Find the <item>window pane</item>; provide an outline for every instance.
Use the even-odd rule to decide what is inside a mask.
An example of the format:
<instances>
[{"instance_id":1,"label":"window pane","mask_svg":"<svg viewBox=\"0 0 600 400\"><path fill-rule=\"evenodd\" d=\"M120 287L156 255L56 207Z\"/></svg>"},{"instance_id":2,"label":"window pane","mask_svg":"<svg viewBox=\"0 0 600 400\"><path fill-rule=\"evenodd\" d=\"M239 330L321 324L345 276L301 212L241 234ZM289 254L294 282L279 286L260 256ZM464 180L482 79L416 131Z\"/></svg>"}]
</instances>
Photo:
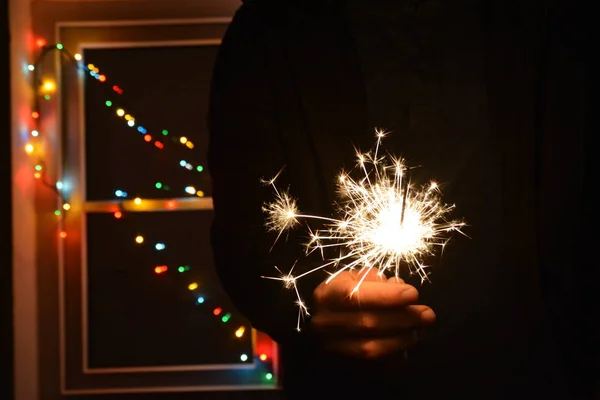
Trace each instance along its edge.
<instances>
[{"instance_id":1,"label":"window pane","mask_svg":"<svg viewBox=\"0 0 600 400\"><path fill-rule=\"evenodd\" d=\"M208 234L212 211L182 211L176 212L128 213L117 219L111 214L88 214L87 219L87 281L89 349L89 368L100 368L218 364L241 363L241 354L248 354L247 364L252 362L251 330L247 321L235 311L220 285L212 264ZM243 334L237 330L244 326Z\"/></svg>"},{"instance_id":2,"label":"window pane","mask_svg":"<svg viewBox=\"0 0 600 400\"><path fill-rule=\"evenodd\" d=\"M114 199L116 190L122 190L132 197L155 198L171 198L195 195L186 192L186 187L191 186L209 196L210 182L206 171L198 172L197 167L203 168L206 162L207 134L205 121L211 73L218 46L203 46L156 47L116 49L93 49L85 51L84 58L91 69L85 79L86 183L87 201Z\"/></svg>"}]
</instances>

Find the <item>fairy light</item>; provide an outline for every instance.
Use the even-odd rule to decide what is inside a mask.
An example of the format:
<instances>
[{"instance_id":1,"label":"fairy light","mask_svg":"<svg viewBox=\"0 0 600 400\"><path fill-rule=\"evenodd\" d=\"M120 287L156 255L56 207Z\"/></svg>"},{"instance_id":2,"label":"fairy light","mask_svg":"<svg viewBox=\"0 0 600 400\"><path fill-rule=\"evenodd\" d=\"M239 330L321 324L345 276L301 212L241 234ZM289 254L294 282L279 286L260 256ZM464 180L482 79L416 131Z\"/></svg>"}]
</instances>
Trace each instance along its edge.
<instances>
[{"instance_id":1,"label":"fairy light","mask_svg":"<svg viewBox=\"0 0 600 400\"><path fill-rule=\"evenodd\" d=\"M154 270L156 274L160 274L164 273L168 271L168 267L165 265L155 266Z\"/></svg>"},{"instance_id":2,"label":"fairy light","mask_svg":"<svg viewBox=\"0 0 600 400\"><path fill-rule=\"evenodd\" d=\"M225 323L229 321L232 315L231 313L226 313L226 314L222 316L221 320Z\"/></svg>"},{"instance_id":3,"label":"fairy light","mask_svg":"<svg viewBox=\"0 0 600 400\"><path fill-rule=\"evenodd\" d=\"M234 318L233 314L230 312L224 312L223 307L217 306L212 309L212 314L217 317L223 323L227 323ZM207 301L205 297L197 294L200 289L200 284L197 282L192 282L187 285L187 290L195 293L195 303L198 305L204 305ZM154 267L154 273L157 275L167 275L171 269L166 265L159 265ZM234 336L239 339L244 338L247 328L242 325L236 328L234 332ZM192 268L188 265L184 265L176 268L179 273L182 273L190 270ZM141 238L139 235L136 239Z\"/></svg>"},{"instance_id":4,"label":"fairy light","mask_svg":"<svg viewBox=\"0 0 600 400\"><path fill-rule=\"evenodd\" d=\"M71 61L75 67L83 70L90 77L102 84L109 82L108 77L100 71L99 67L91 63L86 63L83 59L82 55L78 53L72 54L66 50L62 44L48 45L45 39L40 38L36 40L36 46L41 50L35 62L27 66L27 69L32 72L36 72L40 69L38 67L45 59L46 55L53 51L58 51L64 59ZM170 135L168 129L163 129L155 135L151 133L143 126L138 122L134 115L127 111L122 107L117 106L114 99L109 99L104 102L106 106L115 109L115 113L118 117L123 118L128 126L135 129L142 134L145 142L152 144L154 148L161 150L165 148L165 143L158 139L158 137L165 137ZM47 79L40 83L40 77L35 74L34 87L41 95L41 99L50 100L57 89L57 85L53 80ZM195 149L194 143L184 136L177 137L171 135L175 144L177 143L187 150ZM190 163L186 163L186 169L197 172L201 172L204 170L203 166ZM123 95L124 91L118 84L111 84L112 92L117 96ZM31 116L35 119L39 119L39 107L36 106ZM34 148L28 147L28 153L31 154Z\"/></svg>"},{"instance_id":5,"label":"fairy light","mask_svg":"<svg viewBox=\"0 0 600 400\"><path fill-rule=\"evenodd\" d=\"M27 66L27 70L31 73L31 81L33 97L31 108L29 124L29 140L24 146L24 150L33 160L33 168L32 175L36 182L53 191L57 196L60 209L54 211L54 216L58 218L56 228L61 239L67 239L67 232L62 229L63 222L66 212L70 210L71 206L65 197L66 193L59 179L54 178L49 175L45 167L44 155L44 147L45 139L41 133L40 109L42 100L50 100L57 89L56 82L48 77L42 77L43 73L42 65L47 55L54 50L62 51L63 47L61 43L51 46L48 45L45 39L40 38L35 41L38 52L34 61Z\"/></svg>"},{"instance_id":6,"label":"fairy light","mask_svg":"<svg viewBox=\"0 0 600 400\"><path fill-rule=\"evenodd\" d=\"M235 336L238 338L244 337L243 336L245 332L245 328L244 326L240 326L235 332Z\"/></svg>"},{"instance_id":7,"label":"fairy light","mask_svg":"<svg viewBox=\"0 0 600 400\"><path fill-rule=\"evenodd\" d=\"M164 143L154 137L155 135L150 134L147 129L138 123L133 115L125 110L124 108L116 106L114 101L111 99L104 102L107 107L114 107L117 116L125 119L126 124L130 127L136 127L139 132L143 134L144 141L154 144L154 148L162 149L165 147ZM102 83L108 82L108 77L104 74L101 73L99 68L93 64L87 64L84 62L79 63L87 74ZM187 149L191 151L195 147L194 143L184 136L178 137L174 136L173 141L182 145ZM120 86L112 84L112 91L116 94L121 96L124 92ZM158 134L164 137L169 135L168 129L164 129ZM202 173L203 167L199 165L194 167L190 170L195 170ZM82 60L81 55L79 55L79 59L73 58L78 61Z\"/></svg>"},{"instance_id":8,"label":"fairy light","mask_svg":"<svg viewBox=\"0 0 600 400\"><path fill-rule=\"evenodd\" d=\"M67 51L62 44L48 45L45 39L40 38L35 41L38 51L35 61L27 66L27 70L31 73L33 90L36 94L30 115L29 141L23 145L24 151L32 157L42 157L33 163L33 176L56 193L60 205L53 213L55 217L62 219L72 208L71 204L65 196L68 191L64 181L59 178L54 180L47 174L43 157L43 146L44 136L40 125L42 118L40 108L41 100L50 100L59 88L54 80L47 77L42 79L41 75L43 71L42 64L50 53L58 51L63 59L73 62L74 66L86 72L88 76L101 84L109 84L115 97L123 95L124 91L120 86L110 82L109 77L100 71L98 66L85 62L82 55L78 53L72 54ZM166 148L165 138L171 138L173 143L177 144L187 150L191 150L195 148L194 144L188 137L172 135L167 129L162 129L155 134L138 122L137 118L126 108L119 106L115 98L103 100L103 106L112 110L113 114L142 136L143 141L160 150ZM231 312L224 312L220 306L209 306L209 311L223 322L227 322L234 318ZM187 170L199 173L204 172L204 166L188 161L177 161L179 165ZM168 265L154 265L153 272L158 276L168 276L172 269ZM192 185L187 185L183 191L187 194L200 197L204 197L204 192L197 189ZM114 197L124 200L130 195L122 189L115 189ZM196 294L193 301L200 306L206 307L206 297ZM235 337L240 338L245 336L246 330L245 326L238 326L234 332ZM191 270L190 265L179 265L173 269L182 274ZM154 187L158 190L170 190L170 186L158 181ZM187 283L188 290L196 292L200 287L197 282ZM135 244L142 245L147 241L141 234L134 237ZM59 223L58 236L65 240L68 236L67 231L59 228L63 225ZM154 245L154 250L161 251L166 249L165 243L159 242ZM122 210L112 212L115 219L120 219L124 217ZM141 205L144 200L140 197L135 197L132 202L136 205ZM177 202L169 201L169 209L176 209ZM249 360L248 355L244 354L239 358L243 361Z\"/></svg>"},{"instance_id":9,"label":"fairy light","mask_svg":"<svg viewBox=\"0 0 600 400\"><path fill-rule=\"evenodd\" d=\"M55 93L56 89L56 85L54 81L48 80L47 80L43 82L42 85L41 89L44 94L51 94Z\"/></svg>"}]
</instances>

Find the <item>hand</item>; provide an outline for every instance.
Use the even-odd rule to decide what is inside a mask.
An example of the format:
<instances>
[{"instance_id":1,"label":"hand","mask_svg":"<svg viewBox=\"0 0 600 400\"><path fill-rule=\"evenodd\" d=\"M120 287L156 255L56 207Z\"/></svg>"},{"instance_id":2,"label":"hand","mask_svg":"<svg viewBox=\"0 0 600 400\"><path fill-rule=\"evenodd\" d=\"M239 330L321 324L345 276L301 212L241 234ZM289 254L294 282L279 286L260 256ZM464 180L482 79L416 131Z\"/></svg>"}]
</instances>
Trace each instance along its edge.
<instances>
[{"instance_id":1,"label":"hand","mask_svg":"<svg viewBox=\"0 0 600 400\"><path fill-rule=\"evenodd\" d=\"M328 283L323 282L314 290L315 309L311 321L311 328L319 337L327 350L346 356L373 359L385 358L401 353L416 344L418 340L417 332L435 322L435 314L432 309L424 305L416 305L418 298L418 291L412 286L404 283L401 279L378 277L376 270L369 270L358 291L352 293L362 276L352 272L343 271Z\"/></svg>"}]
</instances>

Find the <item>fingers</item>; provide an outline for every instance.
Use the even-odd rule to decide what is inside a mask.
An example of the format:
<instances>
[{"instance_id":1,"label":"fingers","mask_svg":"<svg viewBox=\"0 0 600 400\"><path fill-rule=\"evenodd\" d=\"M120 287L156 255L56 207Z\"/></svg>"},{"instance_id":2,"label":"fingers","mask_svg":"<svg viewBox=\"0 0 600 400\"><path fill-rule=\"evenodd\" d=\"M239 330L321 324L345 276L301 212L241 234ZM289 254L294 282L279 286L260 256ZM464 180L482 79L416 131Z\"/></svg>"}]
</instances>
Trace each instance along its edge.
<instances>
[{"instance_id":1,"label":"fingers","mask_svg":"<svg viewBox=\"0 0 600 400\"><path fill-rule=\"evenodd\" d=\"M364 267L363 269L357 270L344 271L338 274L335 279L339 280L354 281L361 281L361 279L367 281L386 281L400 283L404 283L404 280L396 276L387 277L383 274L380 273L379 269L372 267Z\"/></svg>"},{"instance_id":2,"label":"fingers","mask_svg":"<svg viewBox=\"0 0 600 400\"><path fill-rule=\"evenodd\" d=\"M402 283L398 283L386 281L363 281L358 290L355 290L357 282L349 280L343 279L338 280L337 277L327 284L322 284L318 286L314 293L314 297L317 307L329 309L358 309L400 308L417 302L418 298L418 292L413 286Z\"/></svg>"},{"instance_id":3,"label":"fingers","mask_svg":"<svg viewBox=\"0 0 600 400\"><path fill-rule=\"evenodd\" d=\"M406 282L402 279L396 276L392 276L387 279L388 282L403 283L405 283Z\"/></svg>"},{"instance_id":4,"label":"fingers","mask_svg":"<svg viewBox=\"0 0 600 400\"><path fill-rule=\"evenodd\" d=\"M352 270L348 272L351 278L358 282L363 281L384 281L388 279L384 276L386 275L381 274L377 268L371 267L366 267L359 270Z\"/></svg>"},{"instance_id":5,"label":"fingers","mask_svg":"<svg viewBox=\"0 0 600 400\"><path fill-rule=\"evenodd\" d=\"M411 331L398 336L381 338L354 338L329 341L325 343L326 349L334 353L350 357L366 359L378 359L388 357L399 353L412 347L418 342L418 338L415 332Z\"/></svg>"},{"instance_id":6,"label":"fingers","mask_svg":"<svg viewBox=\"0 0 600 400\"><path fill-rule=\"evenodd\" d=\"M420 329L432 325L435 321L435 314L429 307L422 305L411 305L399 310L377 311L330 311L326 310L318 312L311 318L311 326L313 330L325 335L352 335L365 337L386 336L394 335L407 330Z\"/></svg>"}]
</instances>

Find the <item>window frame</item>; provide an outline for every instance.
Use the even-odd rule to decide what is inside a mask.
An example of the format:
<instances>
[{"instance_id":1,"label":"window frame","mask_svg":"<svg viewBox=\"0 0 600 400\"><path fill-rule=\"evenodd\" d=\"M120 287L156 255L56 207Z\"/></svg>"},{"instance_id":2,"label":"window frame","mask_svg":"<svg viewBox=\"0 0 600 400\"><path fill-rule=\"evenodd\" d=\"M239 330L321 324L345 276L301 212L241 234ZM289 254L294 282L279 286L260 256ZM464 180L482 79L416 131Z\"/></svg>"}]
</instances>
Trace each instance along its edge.
<instances>
[{"instance_id":1,"label":"window frame","mask_svg":"<svg viewBox=\"0 0 600 400\"><path fill-rule=\"evenodd\" d=\"M86 312L85 250L86 214L96 212L115 212L117 208L137 212L171 211L174 203L177 210L212 210L211 198L195 198L143 200L143 208L131 201L85 201L84 151L85 129L83 95L84 88L80 78L77 88L77 110L62 111L67 105L63 99L72 95L61 96L60 89L56 97L61 109L46 126L47 135L56 140L49 153L58 163L49 167L54 175L67 178L64 182L72 182L75 190L70 193L68 199L72 207L67 216L59 222L59 229L69 231L69 237L64 240L58 240L58 249L53 249L51 244L38 246L37 253L40 259L56 258L55 267L51 261L45 275L56 278L58 285L40 280L38 291L57 296L57 305L55 310L51 303L40 305L40 311L49 310L59 321L56 331L47 324L40 324L40 341L56 349L55 338L58 342L58 355L48 358L40 365L41 375L53 368L53 360L58 364L58 392L67 395L167 392L247 391L279 389L279 385L241 384L217 385L204 384L157 387L137 385L115 387L110 384L111 375L118 373L130 374L176 371L186 374L206 370L205 366L158 367L151 370L144 368L133 371L90 371L83 356L81 362L81 370L74 373L68 370L66 355L79 340L70 341L67 331L73 326L67 307L66 292L78 291L81 311ZM151 27L165 29L186 25L197 25L205 27L217 27L223 33L237 5L234 1L206 2L200 5L183 2L184 6L179 9L173 4L153 5L146 14L168 14L172 19L140 19L98 20L90 19L99 13L125 16L134 14L131 2L83 2L83 8L69 2L50 5L44 2L34 3L33 20L37 35L48 38L48 42L62 43L69 51L81 53L84 48L129 47L152 46L215 45L220 43L220 36L171 40L133 41L102 40L102 34L97 35L95 40L83 39L74 41L64 34L70 29L81 28L107 33L119 28L138 29ZM278 362L277 345L262 332L253 331L257 353L268 352L273 355L273 373L278 376ZM63 91L73 90L64 80L60 60L58 56L49 71L57 77L58 86ZM40 237L51 238L52 224L42 221ZM85 333L81 339L81 351L84 356L86 352ZM73 282L77 280L77 273L81 274L80 287L74 287ZM71 121L62 116L77 114L77 121ZM47 338L42 335L48 327L52 333ZM82 331L86 330L85 316L82 316ZM205 380L190 376L190 382ZM45 201L55 204L57 199ZM95 379L104 375L109 379ZM190 19L188 15L200 15ZM213 17L205 15L226 15ZM155 379L149 374L148 380Z\"/></svg>"}]
</instances>

